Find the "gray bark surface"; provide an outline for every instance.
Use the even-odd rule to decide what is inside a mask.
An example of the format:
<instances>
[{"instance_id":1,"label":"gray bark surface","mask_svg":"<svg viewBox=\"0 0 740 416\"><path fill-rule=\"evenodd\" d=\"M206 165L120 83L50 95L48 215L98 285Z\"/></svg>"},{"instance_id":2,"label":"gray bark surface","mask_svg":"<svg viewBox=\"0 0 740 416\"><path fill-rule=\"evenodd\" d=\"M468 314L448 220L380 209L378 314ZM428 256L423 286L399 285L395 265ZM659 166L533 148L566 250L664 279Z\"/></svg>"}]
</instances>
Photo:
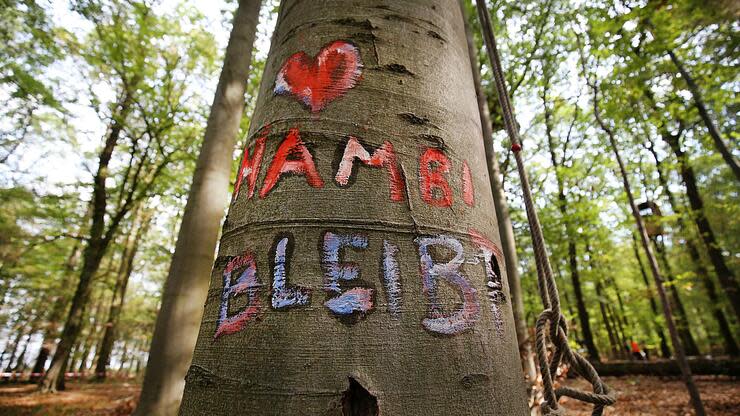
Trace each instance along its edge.
<instances>
[{"instance_id":1,"label":"gray bark surface","mask_svg":"<svg viewBox=\"0 0 740 416\"><path fill-rule=\"evenodd\" d=\"M259 136L267 135L262 164L256 183L259 190L281 142L295 128L308 149L324 186L310 187L304 174L284 175L264 198L241 191L228 211L202 322L180 409L180 415L486 415L527 415L528 411L503 261L496 272L501 288L497 304L489 302L489 275L470 231L474 229L498 246L498 232L461 13L456 0L422 0L387 2L367 0L315 1L283 0L271 49L268 57L247 145L252 151ZM362 73L355 86L313 113L294 96L273 94L278 73L288 58L302 50L311 59L337 39L355 45L362 60ZM425 263L422 244L440 235L459 241L465 254L458 275L475 291L465 301L480 306L478 319L459 333L444 335L425 327L434 316L449 317L462 310L461 284L437 278L434 303L424 289ZM355 247L345 246L339 251L338 267L353 263L359 271L359 278L339 281L340 292L360 288L373 289L372 309L340 318L324 305L335 299L327 288L327 276L331 274L331 256L324 252L328 233L354 237ZM370 152L391 141L404 182L401 200L390 200L387 169L370 168L355 158L352 182L342 187L335 181L337 154L341 158L349 136L357 138ZM229 299L228 317L238 316L249 305L256 316L237 331L216 336L225 281L225 266L246 253L254 256L256 285ZM446 177L451 188L452 204L444 208L425 203L420 190L419 157L430 148L442 151L450 161ZM272 307L275 271L285 270L285 286L308 296L306 305L284 309ZM399 301L395 307L383 277L388 251L393 253L399 279ZM453 264L456 249L429 245L428 256L435 265ZM469 163L475 197L473 207L463 201L463 161ZM282 270L275 257L283 237L290 240Z\"/></svg>"},{"instance_id":2,"label":"gray bark surface","mask_svg":"<svg viewBox=\"0 0 740 416\"><path fill-rule=\"evenodd\" d=\"M207 276L212 265L218 236L218 230L228 198L228 190L232 156L244 105L245 88L251 62L251 54L259 18L260 0L240 0L226 52L224 63L216 92L178 236L175 251L163 292L162 305L157 318L140 399L135 415L143 416L176 415L184 385L184 377L190 362L202 314L202 305L208 289Z\"/></svg>"}]
</instances>

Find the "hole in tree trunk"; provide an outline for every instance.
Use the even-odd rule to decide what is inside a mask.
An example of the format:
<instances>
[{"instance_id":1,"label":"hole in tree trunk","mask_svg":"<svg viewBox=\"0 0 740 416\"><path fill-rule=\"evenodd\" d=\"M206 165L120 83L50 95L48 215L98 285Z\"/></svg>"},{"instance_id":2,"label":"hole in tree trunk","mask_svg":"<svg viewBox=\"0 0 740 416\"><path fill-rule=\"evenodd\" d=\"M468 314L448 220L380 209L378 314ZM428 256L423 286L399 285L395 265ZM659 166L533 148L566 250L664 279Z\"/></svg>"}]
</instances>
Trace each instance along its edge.
<instances>
[{"instance_id":1,"label":"hole in tree trunk","mask_svg":"<svg viewBox=\"0 0 740 416\"><path fill-rule=\"evenodd\" d=\"M376 397L371 394L358 382L353 378L349 377L349 388L343 393L342 400L342 412L343 416L379 416L379 410Z\"/></svg>"}]
</instances>

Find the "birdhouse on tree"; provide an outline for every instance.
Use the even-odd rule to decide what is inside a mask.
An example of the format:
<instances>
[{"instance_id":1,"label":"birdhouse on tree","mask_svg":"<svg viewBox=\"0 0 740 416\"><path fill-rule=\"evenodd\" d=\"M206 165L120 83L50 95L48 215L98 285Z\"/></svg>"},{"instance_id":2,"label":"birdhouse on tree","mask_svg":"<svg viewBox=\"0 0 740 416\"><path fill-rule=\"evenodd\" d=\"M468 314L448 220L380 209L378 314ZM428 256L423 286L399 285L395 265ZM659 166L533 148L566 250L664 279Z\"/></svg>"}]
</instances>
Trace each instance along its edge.
<instances>
[{"instance_id":1,"label":"birdhouse on tree","mask_svg":"<svg viewBox=\"0 0 740 416\"><path fill-rule=\"evenodd\" d=\"M662 213L659 207L654 201L649 200L638 204L640 215L644 220L644 221L648 235L652 238L665 234L662 224Z\"/></svg>"}]
</instances>

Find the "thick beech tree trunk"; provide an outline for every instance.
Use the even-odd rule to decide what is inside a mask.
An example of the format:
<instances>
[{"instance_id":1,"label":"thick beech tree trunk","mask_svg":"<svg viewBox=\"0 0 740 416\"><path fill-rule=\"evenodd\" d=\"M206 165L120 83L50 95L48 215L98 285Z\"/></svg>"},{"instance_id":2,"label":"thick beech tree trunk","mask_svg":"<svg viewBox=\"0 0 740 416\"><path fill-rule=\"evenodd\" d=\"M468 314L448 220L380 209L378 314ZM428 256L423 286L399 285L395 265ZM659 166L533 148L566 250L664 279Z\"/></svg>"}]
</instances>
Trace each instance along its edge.
<instances>
[{"instance_id":1,"label":"thick beech tree trunk","mask_svg":"<svg viewBox=\"0 0 740 416\"><path fill-rule=\"evenodd\" d=\"M527 415L528 409L489 179L461 13L456 0L415 0L392 2L376 0L330 0L319 2L283 0L242 166L250 174L236 194L225 224L200 331L181 406L180 415L496 415Z\"/></svg>"},{"instance_id":2,"label":"thick beech tree trunk","mask_svg":"<svg viewBox=\"0 0 740 416\"><path fill-rule=\"evenodd\" d=\"M529 383L535 383L537 376L537 371L534 359L534 354L525 315L523 297L519 272L519 264L513 227L510 216L508 204L501 180L498 158L493 146L493 137L492 124L486 96L481 84L481 79L477 56L477 52L469 25L465 24L466 38L481 122L488 173L501 239L501 248L503 252L512 305L517 336L524 373ZM464 11L464 2L460 1L461 5ZM468 16L465 16L467 22Z\"/></svg>"},{"instance_id":3,"label":"thick beech tree trunk","mask_svg":"<svg viewBox=\"0 0 740 416\"><path fill-rule=\"evenodd\" d=\"M134 415L144 416L174 415L177 411L184 385L184 377L190 363L208 287L207 275L212 266L220 224L227 203L229 180L235 142L244 108L244 96L251 63L251 55L259 17L261 0L240 0L235 16L222 70L212 106L178 236L175 251L163 292L162 305L158 315L153 336L140 401ZM236 178L239 183L244 178Z\"/></svg>"}]
</instances>

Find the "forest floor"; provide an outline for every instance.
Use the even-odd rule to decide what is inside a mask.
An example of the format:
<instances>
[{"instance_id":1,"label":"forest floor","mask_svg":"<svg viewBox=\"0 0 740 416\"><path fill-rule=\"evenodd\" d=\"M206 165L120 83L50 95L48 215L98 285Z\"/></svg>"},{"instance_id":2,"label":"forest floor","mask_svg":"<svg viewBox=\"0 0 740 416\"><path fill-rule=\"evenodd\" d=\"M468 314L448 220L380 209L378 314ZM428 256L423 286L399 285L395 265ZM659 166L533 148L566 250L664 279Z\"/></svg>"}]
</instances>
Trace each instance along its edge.
<instances>
[{"instance_id":1,"label":"forest floor","mask_svg":"<svg viewBox=\"0 0 740 416\"><path fill-rule=\"evenodd\" d=\"M603 413L607 416L667 416L672 415L688 416L694 414L689 401L689 397L683 382L677 378L667 378L647 376L632 376L630 377L604 377L604 381L617 392L617 404ZM736 416L740 407L740 380L722 376L695 376L707 415L716 416ZM568 415L577 416L586 416L591 414L591 407L585 404L572 399L562 398L561 403L568 411ZM588 383L581 379L566 380L565 385L585 389L589 387Z\"/></svg>"},{"instance_id":2,"label":"forest floor","mask_svg":"<svg viewBox=\"0 0 740 416\"><path fill-rule=\"evenodd\" d=\"M35 386L26 384L14 385L0 385L0 415L7 416L78 416L122 416L131 414L138 397L139 385L129 382L115 381L107 383L67 382L68 387L66 391L51 395L39 395L35 393ZM604 414L610 416L630 416L637 415L652 416L693 415L682 381L674 378L665 378L638 376L636 377L606 377L604 381L617 391L618 403L613 409L608 409ZM717 416L735 416L740 405L740 380L723 377L696 377L708 415ZM590 416L590 407L573 400L564 399L560 402L568 409L568 416ZM564 384L581 388L588 387L583 380L567 380Z\"/></svg>"}]
</instances>

